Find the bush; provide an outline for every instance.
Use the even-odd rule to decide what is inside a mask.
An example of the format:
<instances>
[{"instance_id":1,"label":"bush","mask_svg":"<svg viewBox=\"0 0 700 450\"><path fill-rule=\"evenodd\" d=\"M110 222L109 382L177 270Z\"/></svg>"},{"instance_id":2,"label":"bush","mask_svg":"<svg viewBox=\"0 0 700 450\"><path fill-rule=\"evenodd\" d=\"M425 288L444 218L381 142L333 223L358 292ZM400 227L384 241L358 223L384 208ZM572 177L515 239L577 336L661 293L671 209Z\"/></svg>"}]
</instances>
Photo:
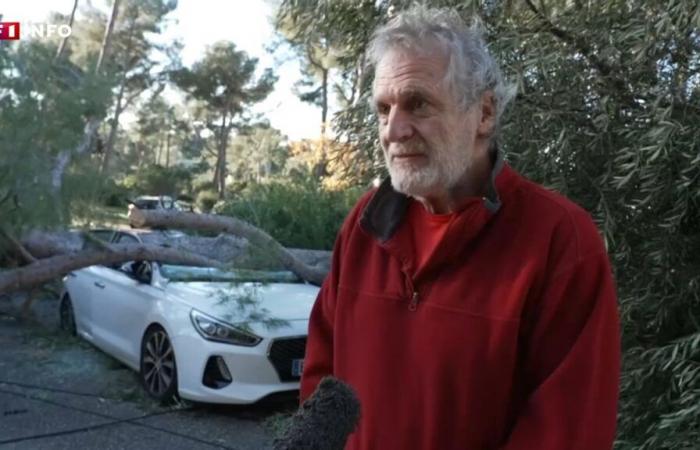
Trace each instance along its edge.
<instances>
[{"instance_id":1,"label":"bush","mask_svg":"<svg viewBox=\"0 0 700 450\"><path fill-rule=\"evenodd\" d=\"M159 165L152 165L147 167L142 168L138 173L126 176L122 184L136 195L164 195L177 196L177 194L189 192L193 174L190 170L177 166L167 168Z\"/></svg>"},{"instance_id":2,"label":"bush","mask_svg":"<svg viewBox=\"0 0 700 450\"><path fill-rule=\"evenodd\" d=\"M104 206L115 207L126 207L126 206L133 195L130 189L123 183L116 183L111 179L107 179L101 187L100 192L100 197Z\"/></svg>"},{"instance_id":3,"label":"bush","mask_svg":"<svg viewBox=\"0 0 700 450\"><path fill-rule=\"evenodd\" d=\"M234 198L217 205L216 212L223 215L232 216L246 221L264 230L287 247L331 250L337 233L346 215L362 193L362 189L354 188L338 191L323 190L311 177L293 181L277 181L249 185Z\"/></svg>"},{"instance_id":4,"label":"bush","mask_svg":"<svg viewBox=\"0 0 700 450\"><path fill-rule=\"evenodd\" d=\"M216 187L215 183L210 180L206 179L198 179L192 182L193 188L193 192L196 194L203 191L216 191Z\"/></svg>"},{"instance_id":5,"label":"bush","mask_svg":"<svg viewBox=\"0 0 700 450\"><path fill-rule=\"evenodd\" d=\"M204 213L209 213L212 209L218 200L218 195L216 191L212 190L201 190L197 195L196 200L196 204L200 211Z\"/></svg>"}]
</instances>

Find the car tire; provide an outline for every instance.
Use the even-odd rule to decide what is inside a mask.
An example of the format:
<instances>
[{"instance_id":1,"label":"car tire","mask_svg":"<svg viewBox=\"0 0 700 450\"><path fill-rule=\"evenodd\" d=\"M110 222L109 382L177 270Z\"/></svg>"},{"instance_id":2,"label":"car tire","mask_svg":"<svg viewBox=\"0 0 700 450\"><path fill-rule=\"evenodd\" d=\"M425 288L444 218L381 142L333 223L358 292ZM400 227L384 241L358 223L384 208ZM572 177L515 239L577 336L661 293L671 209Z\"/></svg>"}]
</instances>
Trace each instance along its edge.
<instances>
[{"instance_id":1,"label":"car tire","mask_svg":"<svg viewBox=\"0 0 700 450\"><path fill-rule=\"evenodd\" d=\"M141 346L140 365L140 381L149 396L163 404L171 403L177 396L177 370L174 350L171 342L165 330L161 327L156 325L149 328L143 338Z\"/></svg>"},{"instance_id":2,"label":"car tire","mask_svg":"<svg viewBox=\"0 0 700 450\"><path fill-rule=\"evenodd\" d=\"M59 306L59 325L61 330L68 333L72 336L76 336L77 332L74 311L70 297L67 293L62 296Z\"/></svg>"}]
</instances>

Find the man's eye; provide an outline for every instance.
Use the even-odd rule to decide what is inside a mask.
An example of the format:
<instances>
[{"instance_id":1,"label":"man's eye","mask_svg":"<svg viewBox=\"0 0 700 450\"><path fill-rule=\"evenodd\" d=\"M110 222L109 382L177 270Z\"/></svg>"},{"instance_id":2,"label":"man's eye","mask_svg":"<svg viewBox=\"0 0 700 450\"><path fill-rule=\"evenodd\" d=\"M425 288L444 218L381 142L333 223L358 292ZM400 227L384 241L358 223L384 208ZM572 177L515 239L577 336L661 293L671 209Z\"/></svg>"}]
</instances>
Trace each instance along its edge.
<instances>
[{"instance_id":1,"label":"man's eye","mask_svg":"<svg viewBox=\"0 0 700 450\"><path fill-rule=\"evenodd\" d=\"M376 107L377 114L384 116L389 114L390 108L388 105L384 104L377 104Z\"/></svg>"},{"instance_id":2,"label":"man's eye","mask_svg":"<svg viewBox=\"0 0 700 450\"><path fill-rule=\"evenodd\" d=\"M428 104L424 99L420 98L414 98L408 101L406 106L408 110L413 111L419 111L425 109L428 105Z\"/></svg>"}]
</instances>

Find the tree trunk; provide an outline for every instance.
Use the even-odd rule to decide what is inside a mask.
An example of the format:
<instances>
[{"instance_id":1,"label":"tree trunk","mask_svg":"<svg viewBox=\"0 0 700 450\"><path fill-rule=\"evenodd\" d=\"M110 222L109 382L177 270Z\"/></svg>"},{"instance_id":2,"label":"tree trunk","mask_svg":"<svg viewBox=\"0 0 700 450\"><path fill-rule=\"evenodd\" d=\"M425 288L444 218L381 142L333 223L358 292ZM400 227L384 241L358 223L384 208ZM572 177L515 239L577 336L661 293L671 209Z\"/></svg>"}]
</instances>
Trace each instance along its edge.
<instances>
[{"instance_id":1,"label":"tree trunk","mask_svg":"<svg viewBox=\"0 0 700 450\"><path fill-rule=\"evenodd\" d=\"M321 137L324 138L325 136L327 123L328 103L328 75L329 69L325 68L322 68L322 114L321 133Z\"/></svg>"},{"instance_id":2,"label":"tree trunk","mask_svg":"<svg viewBox=\"0 0 700 450\"><path fill-rule=\"evenodd\" d=\"M320 285L329 269L331 256L330 252L293 249L285 248L265 232L243 221L230 217L182 212L174 210L154 210L144 211L131 206L128 219L134 226L167 227L224 233L215 238L191 236L175 238L157 231L141 234L146 244L110 245L97 240L91 248L85 248L85 235L77 232L32 232L14 247L14 252L32 262L20 268L0 271L0 294L12 291L32 289L74 270L97 264L113 264L134 260L154 260L172 263L217 267L223 267L227 264L237 264L249 257L252 250L270 256L279 264L311 283Z\"/></svg>"},{"instance_id":3,"label":"tree trunk","mask_svg":"<svg viewBox=\"0 0 700 450\"><path fill-rule=\"evenodd\" d=\"M163 144L162 138L158 140L155 162L155 165L160 165L161 156Z\"/></svg>"},{"instance_id":4,"label":"tree trunk","mask_svg":"<svg viewBox=\"0 0 700 450\"><path fill-rule=\"evenodd\" d=\"M97 63L95 69L95 73L99 73L106 57L109 52L111 45L111 39L113 32L114 27L118 17L118 12L120 0L114 0L109 21L106 28Z\"/></svg>"},{"instance_id":5,"label":"tree trunk","mask_svg":"<svg viewBox=\"0 0 700 450\"><path fill-rule=\"evenodd\" d=\"M120 116L125 106L123 102L124 95L126 88L128 66L128 62L131 58L131 53L133 46L133 38L135 22L135 17L132 17L129 26L129 31L126 50L124 56L125 63L123 69L120 79L120 83L118 95L116 101L114 116L111 122L109 136L105 148L100 173L105 173L108 167L110 158L113 151L118 131Z\"/></svg>"},{"instance_id":6,"label":"tree trunk","mask_svg":"<svg viewBox=\"0 0 700 450\"><path fill-rule=\"evenodd\" d=\"M77 148L73 149L64 149L57 155L55 161L51 174L51 184L52 192L55 196L59 196L62 185L62 179L65 169L70 162L72 155L80 156L90 149L95 139L97 130L100 124L99 120L91 117L85 125L83 139Z\"/></svg>"},{"instance_id":7,"label":"tree trunk","mask_svg":"<svg viewBox=\"0 0 700 450\"><path fill-rule=\"evenodd\" d=\"M185 264L212 267L222 267L219 262L202 256L185 253L178 249L165 248L153 245L137 244L114 244L105 249L94 249L44 258L21 268L0 272L0 293L23 290L40 285L78 269L97 264L115 264L135 260L154 260L178 264Z\"/></svg>"},{"instance_id":8,"label":"tree trunk","mask_svg":"<svg viewBox=\"0 0 700 450\"><path fill-rule=\"evenodd\" d=\"M121 83L116 101L114 116L110 124L110 130L104 151L100 173L102 174L106 173L109 163L110 157L114 147L118 130L120 116L122 112L122 102L124 94L126 82L126 77L124 73Z\"/></svg>"},{"instance_id":9,"label":"tree trunk","mask_svg":"<svg viewBox=\"0 0 700 450\"><path fill-rule=\"evenodd\" d=\"M61 41L54 59L55 62L59 62L62 57L70 35L64 37ZM68 26L72 28L74 21L75 14L79 1L80 0L74 0L74 3L70 17Z\"/></svg>"},{"instance_id":10,"label":"tree trunk","mask_svg":"<svg viewBox=\"0 0 700 450\"><path fill-rule=\"evenodd\" d=\"M129 210L129 220L131 225L137 227L163 228L170 227L177 229L189 229L212 232L226 233L245 238L253 245L265 252L276 257L284 267L293 272L306 281L320 286L326 276L326 271L306 264L264 231L244 221L231 217L206 214L189 213L172 210L141 210L132 206Z\"/></svg>"},{"instance_id":11,"label":"tree trunk","mask_svg":"<svg viewBox=\"0 0 700 450\"><path fill-rule=\"evenodd\" d=\"M169 169L170 161L170 147L171 135L169 130L168 133L166 137L166 158L165 167Z\"/></svg>"},{"instance_id":12,"label":"tree trunk","mask_svg":"<svg viewBox=\"0 0 700 450\"><path fill-rule=\"evenodd\" d=\"M137 162L137 166L139 170L142 168L145 154L145 146L142 145L138 140L135 144L135 149L138 156L136 157L138 158Z\"/></svg>"},{"instance_id":13,"label":"tree trunk","mask_svg":"<svg viewBox=\"0 0 700 450\"><path fill-rule=\"evenodd\" d=\"M219 140L217 152L217 159L214 179L215 187L216 185L219 200L224 199L225 189L226 165L226 150L229 130L228 127L229 125L227 121L228 117L228 111L225 109L223 116L219 134Z\"/></svg>"},{"instance_id":14,"label":"tree trunk","mask_svg":"<svg viewBox=\"0 0 700 450\"><path fill-rule=\"evenodd\" d=\"M81 143L74 149L65 149L59 152L57 156L51 173L52 179L52 194L56 200L58 209L60 210L60 192L62 185L62 178L66 168L70 162L73 155L79 156L86 152L92 145L101 121L95 117L89 117L84 128L84 134ZM99 56L98 61L95 67L95 73L99 73L108 52L111 42L112 33L118 14L118 7L120 0L114 0L110 20L106 28Z\"/></svg>"},{"instance_id":15,"label":"tree trunk","mask_svg":"<svg viewBox=\"0 0 700 450\"><path fill-rule=\"evenodd\" d=\"M226 151L223 142L218 152L219 166L219 172L217 188L218 196L219 200L223 199L225 195L225 189L226 167Z\"/></svg>"}]
</instances>

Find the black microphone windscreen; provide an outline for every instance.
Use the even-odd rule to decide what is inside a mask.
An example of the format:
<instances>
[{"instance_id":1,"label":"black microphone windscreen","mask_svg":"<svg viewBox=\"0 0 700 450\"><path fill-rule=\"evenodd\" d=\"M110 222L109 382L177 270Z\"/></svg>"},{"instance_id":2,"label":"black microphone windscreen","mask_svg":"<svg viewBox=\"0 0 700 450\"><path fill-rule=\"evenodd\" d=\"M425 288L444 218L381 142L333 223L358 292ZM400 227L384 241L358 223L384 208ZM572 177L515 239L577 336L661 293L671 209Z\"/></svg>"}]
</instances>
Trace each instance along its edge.
<instances>
[{"instance_id":1,"label":"black microphone windscreen","mask_svg":"<svg viewBox=\"0 0 700 450\"><path fill-rule=\"evenodd\" d=\"M331 376L327 376L322 379L313 394L303 403L299 409L290 419L290 425L280 438L275 439L274 450L343 450L348 437L356 428L360 415L360 403L355 393L349 385Z\"/></svg>"}]
</instances>

